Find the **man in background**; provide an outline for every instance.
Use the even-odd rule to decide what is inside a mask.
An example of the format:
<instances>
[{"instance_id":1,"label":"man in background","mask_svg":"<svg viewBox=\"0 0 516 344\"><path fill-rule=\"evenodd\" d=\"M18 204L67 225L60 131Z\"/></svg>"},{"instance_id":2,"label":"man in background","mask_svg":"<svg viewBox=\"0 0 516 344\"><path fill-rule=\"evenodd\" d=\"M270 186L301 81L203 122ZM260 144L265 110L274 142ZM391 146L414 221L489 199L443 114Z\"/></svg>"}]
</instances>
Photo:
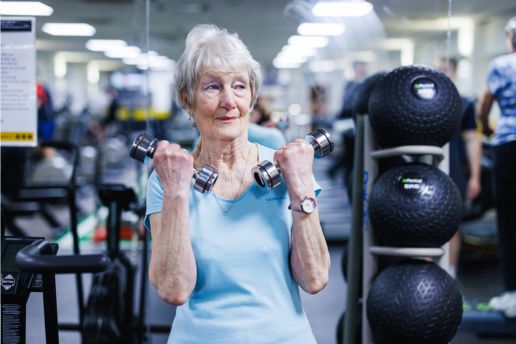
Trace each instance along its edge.
<instances>
[{"instance_id":1,"label":"man in background","mask_svg":"<svg viewBox=\"0 0 516 344\"><path fill-rule=\"evenodd\" d=\"M510 19L505 28L507 49L509 53L495 58L491 62L487 76L485 88L479 102L478 116L482 124L484 135L489 136L494 133L489 124L490 111L494 102L498 103L501 113L493 136L490 141L494 148L494 164L493 169L495 190L495 204L497 212L498 248L505 292L501 295L491 299L489 304L492 309L503 312L506 317L512 318L516 317L516 200L515 196L516 192L516 16Z\"/></svg>"},{"instance_id":2,"label":"man in background","mask_svg":"<svg viewBox=\"0 0 516 344\"><path fill-rule=\"evenodd\" d=\"M464 203L470 203L477 197L480 191L481 151L481 145L479 136L477 132L477 128L475 112L475 103L473 99L461 96L462 106L462 120L459 128L450 141L449 148L449 156L450 164L449 175L459 189ZM449 244L450 256L449 272L452 277L456 278L461 247L461 236L460 230L455 233ZM442 56L437 59L436 68L444 73L455 83L457 77L458 59L454 57L449 57Z\"/></svg>"}]
</instances>

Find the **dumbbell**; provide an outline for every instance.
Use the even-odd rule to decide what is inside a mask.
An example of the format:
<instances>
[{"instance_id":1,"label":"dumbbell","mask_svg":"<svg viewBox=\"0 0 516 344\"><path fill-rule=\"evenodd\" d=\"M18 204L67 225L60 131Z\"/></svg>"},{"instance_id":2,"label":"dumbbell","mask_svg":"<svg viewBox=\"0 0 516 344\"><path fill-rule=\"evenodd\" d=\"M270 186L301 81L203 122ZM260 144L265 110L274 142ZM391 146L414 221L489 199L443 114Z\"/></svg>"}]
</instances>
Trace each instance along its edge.
<instances>
[{"instance_id":1,"label":"dumbbell","mask_svg":"<svg viewBox=\"0 0 516 344\"><path fill-rule=\"evenodd\" d=\"M275 187L281 183L281 177L279 168L271 162L266 159L252 169L252 172L255 180L260 187L265 187L269 190ZM334 143L330 135L326 130L319 128L305 136L305 141L314 147L314 157L318 159L327 155L333 151L334 147Z\"/></svg>"},{"instance_id":2,"label":"dumbbell","mask_svg":"<svg viewBox=\"0 0 516 344\"><path fill-rule=\"evenodd\" d=\"M144 162L146 157L152 158L159 141L146 133L140 133L133 142L130 152L130 156L134 159ZM193 168L194 189L202 193L210 192L218 177L218 171L214 168L208 165L204 165L200 170Z\"/></svg>"}]
</instances>

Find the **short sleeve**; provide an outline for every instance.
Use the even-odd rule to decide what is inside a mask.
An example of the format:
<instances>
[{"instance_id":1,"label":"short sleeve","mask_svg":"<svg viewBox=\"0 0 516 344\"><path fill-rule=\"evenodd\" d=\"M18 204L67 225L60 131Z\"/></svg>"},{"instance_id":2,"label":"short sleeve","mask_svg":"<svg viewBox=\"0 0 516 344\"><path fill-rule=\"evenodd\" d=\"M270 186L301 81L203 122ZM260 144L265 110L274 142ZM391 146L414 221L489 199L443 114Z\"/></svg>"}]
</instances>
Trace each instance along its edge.
<instances>
[{"instance_id":1,"label":"short sleeve","mask_svg":"<svg viewBox=\"0 0 516 344\"><path fill-rule=\"evenodd\" d=\"M486 79L488 91L492 94L496 94L504 86L505 82L504 76L498 63L498 59L495 59L490 63L487 76L487 81Z\"/></svg>"},{"instance_id":2,"label":"short sleeve","mask_svg":"<svg viewBox=\"0 0 516 344\"><path fill-rule=\"evenodd\" d=\"M149 217L151 214L158 213L162 211L163 196L163 189L159 177L154 170L149 178L147 185L146 204L146 213L144 223L146 228L150 230L150 222Z\"/></svg>"}]
</instances>

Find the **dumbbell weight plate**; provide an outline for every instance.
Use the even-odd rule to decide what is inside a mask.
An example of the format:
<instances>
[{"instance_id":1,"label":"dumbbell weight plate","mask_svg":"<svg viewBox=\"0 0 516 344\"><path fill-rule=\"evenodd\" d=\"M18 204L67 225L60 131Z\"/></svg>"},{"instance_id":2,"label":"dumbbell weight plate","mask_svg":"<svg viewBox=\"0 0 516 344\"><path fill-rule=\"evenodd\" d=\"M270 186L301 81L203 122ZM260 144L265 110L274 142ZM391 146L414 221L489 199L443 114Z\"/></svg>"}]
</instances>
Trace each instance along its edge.
<instances>
[{"instance_id":1,"label":"dumbbell weight plate","mask_svg":"<svg viewBox=\"0 0 516 344\"><path fill-rule=\"evenodd\" d=\"M329 133L325 129L319 128L309 134L305 136L305 141L313 146L314 150L314 156L318 159L323 157L327 155L332 152L334 148L334 144Z\"/></svg>"},{"instance_id":2,"label":"dumbbell weight plate","mask_svg":"<svg viewBox=\"0 0 516 344\"><path fill-rule=\"evenodd\" d=\"M147 156L152 158L158 142L158 140L144 133L140 133L136 138L133 143L130 152L130 156L135 159L143 162Z\"/></svg>"},{"instance_id":3,"label":"dumbbell weight plate","mask_svg":"<svg viewBox=\"0 0 516 344\"><path fill-rule=\"evenodd\" d=\"M280 170L271 162L266 159L252 169L252 173L257 184L261 187L265 187L269 190L275 187L281 183ZM305 137L305 141L314 147L314 154L315 158L321 158L332 152L334 148L334 143L330 135L326 130L319 128L309 134Z\"/></svg>"},{"instance_id":4,"label":"dumbbell weight plate","mask_svg":"<svg viewBox=\"0 0 516 344\"><path fill-rule=\"evenodd\" d=\"M152 158L158 143L158 140L145 133L140 133L133 142L130 152L130 156L135 159L144 162L146 157ZM194 189L202 193L210 192L218 177L218 171L209 165L205 165L199 170L193 168Z\"/></svg>"},{"instance_id":5,"label":"dumbbell weight plate","mask_svg":"<svg viewBox=\"0 0 516 344\"><path fill-rule=\"evenodd\" d=\"M260 187L265 187L270 190L280 184L281 180L280 172L278 168L271 162L265 159L264 161L252 169L252 172L255 180Z\"/></svg>"},{"instance_id":6,"label":"dumbbell weight plate","mask_svg":"<svg viewBox=\"0 0 516 344\"><path fill-rule=\"evenodd\" d=\"M209 165L205 165L199 170L194 169L194 189L202 193L210 192L218 177L218 171Z\"/></svg>"}]
</instances>

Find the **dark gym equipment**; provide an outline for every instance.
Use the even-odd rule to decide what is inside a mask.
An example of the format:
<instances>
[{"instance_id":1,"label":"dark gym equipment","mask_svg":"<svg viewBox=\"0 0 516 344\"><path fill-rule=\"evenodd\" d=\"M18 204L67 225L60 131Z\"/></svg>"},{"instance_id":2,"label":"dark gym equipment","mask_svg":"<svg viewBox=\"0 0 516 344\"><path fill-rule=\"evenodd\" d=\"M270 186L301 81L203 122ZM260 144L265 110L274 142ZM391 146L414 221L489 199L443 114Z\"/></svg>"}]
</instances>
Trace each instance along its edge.
<instances>
[{"instance_id":1,"label":"dark gym equipment","mask_svg":"<svg viewBox=\"0 0 516 344\"><path fill-rule=\"evenodd\" d=\"M127 157L127 146L126 137L123 135L119 135L107 138L100 146L101 152L101 163L103 167L107 169L116 167L121 166L124 161Z\"/></svg>"},{"instance_id":2,"label":"dark gym equipment","mask_svg":"<svg viewBox=\"0 0 516 344\"><path fill-rule=\"evenodd\" d=\"M44 159L40 161L34 166L33 171L30 182L33 185L63 184L66 184L72 175L73 167L67 160L60 155L56 154L57 155L49 159Z\"/></svg>"},{"instance_id":3,"label":"dark gym equipment","mask_svg":"<svg viewBox=\"0 0 516 344\"><path fill-rule=\"evenodd\" d=\"M373 186L369 199L368 208L371 225L381 244L391 246L426 247L439 247L448 241L458 229L462 218L462 200L457 187L450 178L436 167L420 163L416 163L390 169L380 176Z\"/></svg>"},{"instance_id":4,"label":"dark gym equipment","mask_svg":"<svg viewBox=\"0 0 516 344\"><path fill-rule=\"evenodd\" d=\"M357 319L356 328L354 332L355 338L351 343L358 344L362 344L361 338L362 316L362 302L360 301L356 307ZM336 336L337 340L337 344L344 344L344 332L345 332L344 328L346 316L346 312L343 312L340 317L337 325Z\"/></svg>"},{"instance_id":5,"label":"dark gym equipment","mask_svg":"<svg viewBox=\"0 0 516 344\"><path fill-rule=\"evenodd\" d=\"M461 120L461 100L458 92L452 81L444 74L423 66L406 66L395 69L383 77L375 86L371 94L368 105L371 127L380 146L387 147L410 145L421 145L442 146L449 141L458 128Z\"/></svg>"},{"instance_id":6,"label":"dark gym equipment","mask_svg":"<svg viewBox=\"0 0 516 344\"><path fill-rule=\"evenodd\" d=\"M372 283L368 295L366 307L367 317L376 343L403 343L442 344L449 343L454 336L461 321L462 315L462 296L457 282L442 269L433 263L421 260L411 259L392 265L381 272Z\"/></svg>"},{"instance_id":7,"label":"dark gym equipment","mask_svg":"<svg viewBox=\"0 0 516 344\"><path fill-rule=\"evenodd\" d=\"M474 333L477 337L485 339L494 338L516 339L516 319L510 319L505 317L501 312L490 310L487 302L473 302L465 300L464 305L464 310L462 322L459 328L459 332L467 332Z\"/></svg>"},{"instance_id":8,"label":"dark gym equipment","mask_svg":"<svg viewBox=\"0 0 516 344\"><path fill-rule=\"evenodd\" d=\"M368 177L363 173L364 167L364 156L365 146L364 142L365 130L365 121L364 116L357 116L356 121L356 140L354 148L353 173L352 206L352 220L348 245L347 255L348 257L346 273L347 282L346 299L347 304L352 305L358 304L358 301L362 294L363 258L362 260L363 253L364 233L363 229L364 213L364 191L363 186ZM357 307L347 307L343 327L340 332L341 333L345 343L352 343L357 337L362 338L362 331L357 329L361 316Z\"/></svg>"},{"instance_id":9,"label":"dark gym equipment","mask_svg":"<svg viewBox=\"0 0 516 344\"><path fill-rule=\"evenodd\" d=\"M74 143L61 141L46 141L39 144L39 148L52 148L68 157L72 167L71 177L65 183L30 185L25 180L30 178L25 175L30 156L29 152L18 150L14 151L14 157L9 153L6 157L2 148L2 211L5 218L5 225L15 236L26 236L23 230L16 225L15 218L23 216L30 216L36 213L40 213L53 228L60 226L59 222L46 208L46 204L59 202L67 204L70 216L70 229L73 240L73 253L77 255L80 253L78 232L77 232L79 212L77 205L76 196L77 183L76 179L77 169L79 162L79 149ZM76 273L78 307L79 311L79 328L82 323L84 306L83 293L83 287L81 275ZM10 170L4 162L12 162L14 168ZM23 153L22 159L18 159L17 153ZM77 325L71 324L66 325L77 329ZM3 191L8 191L7 196Z\"/></svg>"},{"instance_id":10,"label":"dark gym equipment","mask_svg":"<svg viewBox=\"0 0 516 344\"><path fill-rule=\"evenodd\" d=\"M353 97L352 112L354 114L368 114L369 112L368 105L370 96L375 86L378 82L384 78L387 72L378 72L366 78L362 82L358 87Z\"/></svg>"},{"instance_id":11,"label":"dark gym equipment","mask_svg":"<svg viewBox=\"0 0 516 344\"><path fill-rule=\"evenodd\" d=\"M131 147L130 156L135 159L144 162L146 157L152 158L155 150L159 141L156 139L145 133L140 133L136 138ZM218 171L209 165L205 165L200 170L193 168L194 188L201 193L210 192L218 177Z\"/></svg>"},{"instance_id":12,"label":"dark gym equipment","mask_svg":"<svg viewBox=\"0 0 516 344\"><path fill-rule=\"evenodd\" d=\"M46 343L59 343L58 330L58 323L55 282L55 274L60 273L93 272L101 271L107 267L109 259L103 254L87 255L55 256L58 250L58 244L50 243L40 238L20 237L2 237L2 328L1 343L26 343L26 304L31 292L43 292Z\"/></svg>"},{"instance_id":13,"label":"dark gym equipment","mask_svg":"<svg viewBox=\"0 0 516 344\"><path fill-rule=\"evenodd\" d=\"M94 275L88 300L84 315L82 334L83 343L140 343L146 340L146 334L144 322L146 283L147 274L146 269L146 249L142 255L142 270L140 285L140 301L139 312L135 315L135 299L136 269L131 261L120 249L120 229L122 210L129 210L135 205L137 198L132 188L119 184L103 184L98 187L99 197L103 205L109 208L107 223L107 255L111 258L111 262L107 267L105 271ZM146 244L146 232L145 237L144 247Z\"/></svg>"},{"instance_id":14,"label":"dark gym equipment","mask_svg":"<svg viewBox=\"0 0 516 344\"><path fill-rule=\"evenodd\" d=\"M56 180L44 172L45 176L34 176L38 169L33 167L33 161L37 155L41 161L41 155L36 149L16 149L2 148L2 209L6 217L5 221L8 229L17 236L25 236L24 231L15 222L16 217L29 216L39 212L53 229L62 226L47 208L47 204L58 203L67 204L69 208L72 233L76 230L78 219L76 201L76 173L79 162L79 155L78 148L74 143L58 141L46 141L39 144L38 149L53 148L59 157L57 165L66 165L67 173L58 172L59 176ZM48 168L43 167L38 170L56 170L56 159L52 159L44 163ZM42 165L39 161L35 167ZM66 179L58 178L67 175ZM38 183L32 183L35 178Z\"/></svg>"},{"instance_id":15,"label":"dark gym equipment","mask_svg":"<svg viewBox=\"0 0 516 344\"><path fill-rule=\"evenodd\" d=\"M346 282L348 281L348 268L350 263L349 260L349 255L350 251L349 242L345 244L343 249L341 263L341 272L343 277ZM381 256L383 257L379 257L377 262L379 270L382 270L389 265L397 262L400 260L399 257ZM360 268L358 282L359 286L359 296L362 297L363 283L362 284L363 276L363 272ZM354 265L353 262L350 264Z\"/></svg>"},{"instance_id":16,"label":"dark gym equipment","mask_svg":"<svg viewBox=\"0 0 516 344\"><path fill-rule=\"evenodd\" d=\"M281 183L281 177L279 169L271 162L267 160L264 160L252 169L252 172L255 180L260 187L264 187L270 190ZM321 158L332 152L334 148L334 143L330 135L326 130L320 128L308 134L305 138L305 141L314 147L314 154L315 158Z\"/></svg>"}]
</instances>

